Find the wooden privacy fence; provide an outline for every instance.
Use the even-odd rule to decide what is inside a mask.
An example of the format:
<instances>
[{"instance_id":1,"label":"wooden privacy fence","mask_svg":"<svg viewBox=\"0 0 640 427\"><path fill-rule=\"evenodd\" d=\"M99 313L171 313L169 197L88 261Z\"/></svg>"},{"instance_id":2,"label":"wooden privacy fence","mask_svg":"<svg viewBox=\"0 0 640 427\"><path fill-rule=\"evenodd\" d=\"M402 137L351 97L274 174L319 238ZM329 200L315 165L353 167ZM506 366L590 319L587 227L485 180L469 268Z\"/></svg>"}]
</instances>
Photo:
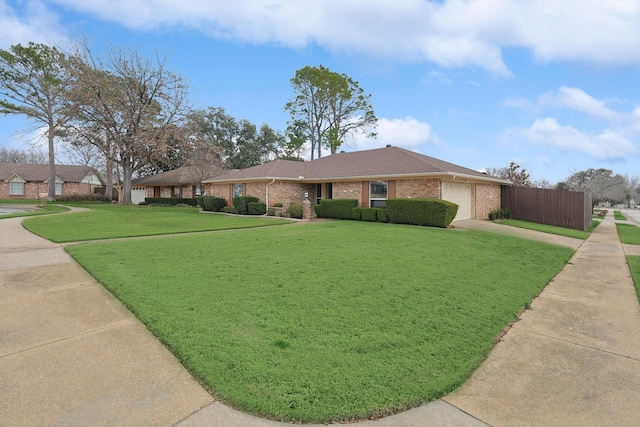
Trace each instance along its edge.
<instances>
[{"instance_id":1,"label":"wooden privacy fence","mask_svg":"<svg viewBox=\"0 0 640 427\"><path fill-rule=\"evenodd\" d=\"M501 185L501 206L510 210L512 218L532 222L580 230L585 230L592 224L592 196L586 193L580 192Z\"/></svg>"}]
</instances>

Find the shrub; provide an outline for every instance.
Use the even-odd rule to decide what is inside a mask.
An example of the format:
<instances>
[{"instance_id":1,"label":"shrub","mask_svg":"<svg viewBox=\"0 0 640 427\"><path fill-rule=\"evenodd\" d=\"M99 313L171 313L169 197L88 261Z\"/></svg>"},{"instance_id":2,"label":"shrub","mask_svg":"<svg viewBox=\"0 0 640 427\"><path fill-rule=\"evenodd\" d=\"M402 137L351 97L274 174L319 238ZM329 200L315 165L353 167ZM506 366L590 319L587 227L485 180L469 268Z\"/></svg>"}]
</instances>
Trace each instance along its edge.
<instances>
[{"instance_id":1,"label":"shrub","mask_svg":"<svg viewBox=\"0 0 640 427\"><path fill-rule=\"evenodd\" d=\"M380 208L373 208L377 210L376 215L377 213L377 218L378 222L388 222L388 218L386 209Z\"/></svg>"},{"instance_id":2,"label":"shrub","mask_svg":"<svg viewBox=\"0 0 640 427\"><path fill-rule=\"evenodd\" d=\"M360 218L363 221L377 222L377 214L378 210L381 210L378 208L359 208Z\"/></svg>"},{"instance_id":3,"label":"shrub","mask_svg":"<svg viewBox=\"0 0 640 427\"><path fill-rule=\"evenodd\" d=\"M302 218L303 210L302 206L297 204L291 204L288 209L287 212L288 216L292 218L297 218L301 219Z\"/></svg>"},{"instance_id":4,"label":"shrub","mask_svg":"<svg viewBox=\"0 0 640 427\"><path fill-rule=\"evenodd\" d=\"M248 205L250 203L259 202L259 199L257 197L249 196L239 196L233 198L233 202L234 208L236 213L241 214L249 214Z\"/></svg>"},{"instance_id":5,"label":"shrub","mask_svg":"<svg viewBox=\"0 0 640 427\"><path fill-rule=\"evenodd\" d=\"M248 208L248 214L251 215L264 215L266 212L266 205L265 203L257 202L251 202L247 204Z\"/></svg>"},{"instance_id":6,"label":"shrub","mask_svg":"<svg viewBox=\"0 0 640 427\"><path fill-rule=\"evenodd\" d=\"M218 197L204 196L203 199L203 210L207 211L218 212L222 210L227 204L226 199Z\"/></svg>"},{"instance_id":7,"label":"shrub","mask_svg":"<svg viewBox=\"0 0 640 427\"><path fill-rule=\"evenodd\" d=\"M509 219L510 217L510 210L507 208L501 208L490 212L488 216L490 220L503 219Z\"/></svg>"},{"instance_id":8,"label":"shrub","mask_svg":"<svg viewBox=\"0 0 640 427\"><path fill-rule=\"evenodd\" d=\"M275 203L274 202L273 207L283 207L283 203L279 202Z\"/></svg>"},{"instance_id":9,"label":"shrub","mask_svg":"<svg viewBox=\"0 0 640 427\"><path fill-rule=\"evenodd\" d=\"M270 207L267 211L267 216L275 216L275 210L271 208Z\"/></svg>"},{"instance_id":10,"label":"shrub","mask_svg":"<svg viewBox=\"0 0 640 427\"><path fill-rule=\"evenodd\" d=\"M110 202L109 198L102 194L73 194L75 195L56 196L56 202Z\"/></svg>"},{"instance_id":11,"label":"shrub","mask_svg":"<svg viewBox=\"0 0 640 427\"><path fill-rule=\"evenodd\" d=\"M207 196L202 195L200 196L196 196L196 200L197 206L198 206L204 210L204 198Z\"/></svg>"},{"instance_id":12,"label":"shrub","mask_svg":"<svg viewBox=\"0 0 640 427\"><path fill-rule=\"evenodd\" d=\"M234 214L236 213L235 208L231 206L226 206L221 209L221 212L225 213L229 213Z\"/></svg>"},{"instance_id":13,"label":"shrub","mask_svg":"<svg viewBox=\"0 0 640 427\"><path fill-rule=\"evenodd\" d=\"M198 201L194 198L145 198L146 205L153 205L174 206L180 204L186 204L192 206L196 206Z\"/></svg>"},{"instance_id":14,"label":"shrub","mask_svg":"<svg viewBox=\"0 0 640 427\"><path fill-rule=\"evenodd\" d=\"M362 208L356 207L352 209L351 217L347 219L356 220L361 220L361 214L360 209Z\"/></svg>"},{"instance_id":15,"label":"shrub","mask_svg":"<svg viewBox=\"0 0 640 427\"><path fill-rule=\"evenodd\" d=\"M433 226L446 228L454 219L458 209L458 205L454 203L439 199L388 199L386 202L386 208L389 221L394 223Z\"/></svg>"},{"instance_id":16,"label":"shrub","mask_svg":"<svg viewBox=\"0 0 640 427\"><path fill-rule=\"evenodd\" d=\"M353 219L353 208L357 207L358 203L357 199L323 199L314 207L317 216L321 218L351 219Z\"/></svg>"}]
</instances>

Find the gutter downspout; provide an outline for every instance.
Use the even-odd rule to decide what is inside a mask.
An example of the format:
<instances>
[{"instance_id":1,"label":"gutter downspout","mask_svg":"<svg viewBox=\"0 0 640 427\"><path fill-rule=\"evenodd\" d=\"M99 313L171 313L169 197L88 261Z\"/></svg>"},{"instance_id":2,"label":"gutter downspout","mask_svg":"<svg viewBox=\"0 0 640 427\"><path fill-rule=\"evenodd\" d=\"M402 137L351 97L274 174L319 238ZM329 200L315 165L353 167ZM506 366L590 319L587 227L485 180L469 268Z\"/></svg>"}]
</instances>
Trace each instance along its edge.
<instances>
[{"instance_id":1,"label":"gutter downspout","mask_svg":"<svg viewBox=\"0 0 640 427\"><path fill-rule=\"evenodd\" d=\"M267 213L269 209L269 186L275 183L276 179L274 177L271 182L266 184L265 195L266 209ZM265 214L266 216L266 213Z\"/></svg>"}]
</instances>

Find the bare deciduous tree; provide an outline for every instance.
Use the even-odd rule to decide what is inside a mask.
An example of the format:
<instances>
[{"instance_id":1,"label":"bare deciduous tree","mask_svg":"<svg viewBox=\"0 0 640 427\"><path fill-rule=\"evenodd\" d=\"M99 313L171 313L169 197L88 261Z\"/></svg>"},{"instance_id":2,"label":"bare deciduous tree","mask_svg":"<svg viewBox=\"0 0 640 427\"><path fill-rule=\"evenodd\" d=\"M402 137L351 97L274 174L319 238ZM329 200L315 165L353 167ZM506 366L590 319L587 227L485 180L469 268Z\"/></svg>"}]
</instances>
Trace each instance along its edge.
<instances>
[{"instance_id":1,"label":"bare deciduous tree","mask_svg":"<svg viewBox=\"0 0 640 427\"><path fill-rule=\"evenodd\" d=\"M508 167L498 168L487 168L486 170L489 175L512 182L513 185L518 186L522 186L529 187L532 185L529 173L520 165L512 161Z\"/></svg>"},{"instance_id":2,"label":"bare deciduous tree","mask_svg":"<svg viewBox=\"0 0 640 427\"><path fill-rule=\"evenodd\" d=\"M73 127L75 132L84 133L86 141L96 146L120 168L122 175L122 204L131 204L131 181L133 173L149 163L154 158L161 158L167 150L167 140L181 138L178 128L186 102L187 86L182 78L166 69L166 60L157 56L150 58L144 57L134 50L125 50L112 47L106 63L92 56L90 49L84 44L73 57L77 77L71 99L76 119Z\"/></svg>"}]
</instances>

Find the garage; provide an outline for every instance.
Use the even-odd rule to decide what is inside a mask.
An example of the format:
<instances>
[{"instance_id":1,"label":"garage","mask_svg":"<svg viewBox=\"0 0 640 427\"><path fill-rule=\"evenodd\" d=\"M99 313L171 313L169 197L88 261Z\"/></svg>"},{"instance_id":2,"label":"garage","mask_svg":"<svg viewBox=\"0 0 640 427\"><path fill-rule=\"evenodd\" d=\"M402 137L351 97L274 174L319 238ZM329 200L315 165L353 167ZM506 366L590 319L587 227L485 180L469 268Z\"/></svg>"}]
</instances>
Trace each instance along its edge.
<instances>
[{"instance_id":1,"label":"garage","mask_svg":"<svg viewBox=\"0 0 640 427\"><path fill-rule=\"evenodd\" d=\"M136 205L140 203L145 201L146 195L146 187L132 187L131 192L131 200L132 204Z\"/></svg>"},{"instance_id":2,"label":"garage","mask_svg":"<svg viewBox=\"0 0 640 427\"><path fill-rule=\"evenodd\" d=\"M469 219L475 218L473 206L473 193L471 184L457 183L442 182L442 199L455 203L459 205L458 211L454 221Z\"/></svg>"}]
</instances>

